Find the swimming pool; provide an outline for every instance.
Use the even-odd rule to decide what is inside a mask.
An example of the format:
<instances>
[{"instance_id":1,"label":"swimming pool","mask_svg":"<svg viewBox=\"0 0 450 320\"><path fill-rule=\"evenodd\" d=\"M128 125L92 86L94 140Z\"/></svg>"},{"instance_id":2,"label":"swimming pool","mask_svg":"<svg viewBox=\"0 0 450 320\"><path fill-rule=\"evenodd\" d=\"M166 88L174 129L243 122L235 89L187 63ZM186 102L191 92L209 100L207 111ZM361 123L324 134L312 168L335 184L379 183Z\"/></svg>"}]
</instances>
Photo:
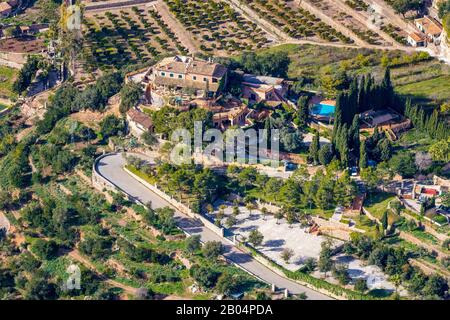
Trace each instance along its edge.
<instances>
[{"instance_id":1,"label":"swimming pool","mask_svg":"<svg viewBox=\"0 0 450 320\"><path fill-rule=\"evenodd\" d=\"M333 117L334 115L335 110L335 106L321 103L317 103L319 104L315 104L311 109L311 114L314 115L320 116Z\"/></svg>"}]
</instances>

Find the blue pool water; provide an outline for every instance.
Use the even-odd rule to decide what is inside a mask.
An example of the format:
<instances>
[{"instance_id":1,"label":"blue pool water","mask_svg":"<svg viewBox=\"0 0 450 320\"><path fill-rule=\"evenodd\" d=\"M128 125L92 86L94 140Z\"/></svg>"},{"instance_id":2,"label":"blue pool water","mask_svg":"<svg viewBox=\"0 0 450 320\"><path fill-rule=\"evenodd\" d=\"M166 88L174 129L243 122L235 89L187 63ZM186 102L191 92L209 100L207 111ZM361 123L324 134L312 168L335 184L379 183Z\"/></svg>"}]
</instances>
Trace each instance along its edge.
<instances>
[{"instance_id":1,"label":"blue pool water","mask_svg":"<svg viewBox=\"0 0 450 320\"><path fill-rule=\"evenodd\" d=\"M334 115L335 110L335 106L324 104L322 104L318 103L320 104L315 104L311 109L311 114L313 115L324 116L333 117Z\"/></svg>"}]
</instances>

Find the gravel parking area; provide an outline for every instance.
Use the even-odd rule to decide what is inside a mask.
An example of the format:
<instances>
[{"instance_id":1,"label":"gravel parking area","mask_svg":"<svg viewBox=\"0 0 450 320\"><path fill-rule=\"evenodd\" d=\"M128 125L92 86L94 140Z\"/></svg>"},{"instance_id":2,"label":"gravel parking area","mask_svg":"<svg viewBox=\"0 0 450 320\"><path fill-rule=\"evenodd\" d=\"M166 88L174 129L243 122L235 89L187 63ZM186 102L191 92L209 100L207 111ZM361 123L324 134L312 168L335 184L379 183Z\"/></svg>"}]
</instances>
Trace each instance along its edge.
<instances>
[{"instance_id":1,"label":"gravel parking area","mask_svg":"<svg viewBox=\"0 0 450 320\"><path fill-rule=\"evenodd\" d=\"M321 244L328 239L323 236L319 236L307 233L305 228L302 228L299 223L289 226L285 219L280 219L279 221L269 214L264 218L259 210L252 210L251 215L247 207L239 206L240 214L236 215L237 222L230 230L237 235L248 237L252 230L257 229L263 234L264 238L262 245L256 249L287 269L294 271L300 268L308 258L318 258L321 250ZM281 252L286 248L293 249L294 255L287 264L281 257ZM233 207L228 203L227 207L224 211L226 217L222 219L222 223L226 225L227 216L232 215ZM334 245L338 245L343 242L337 240L333 240ZM211 214L216 216L218 209Z\"/></svg>"}]
</instances>

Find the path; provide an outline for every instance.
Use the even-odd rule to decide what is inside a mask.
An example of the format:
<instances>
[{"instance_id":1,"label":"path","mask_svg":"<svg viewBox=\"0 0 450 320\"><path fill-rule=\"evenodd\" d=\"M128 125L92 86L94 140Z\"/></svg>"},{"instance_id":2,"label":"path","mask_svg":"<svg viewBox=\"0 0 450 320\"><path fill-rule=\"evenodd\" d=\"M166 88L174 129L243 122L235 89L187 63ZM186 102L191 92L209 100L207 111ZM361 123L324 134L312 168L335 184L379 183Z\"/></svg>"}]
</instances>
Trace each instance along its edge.
<instances>
[{"instance_id":1,"label":"path","mask_svg":"<svg viewBox=\"0 0 450 320\"><path fill-rule=\"evenodd\" d=\"M243 252L238 249L228 241L207 228L198 221L187 216L176 210L175 215L178 226L188 233L200 235L203 242L212 241L219 241L225 246L225 258L235 263L252 274L268 283L274 284L280 289L287 289L292 293L297 294L305 292L309 299L318 300L327 300L332 298L306 287L294 281L281 276L262 264L258 262L249 254ZM101 159L96 165L96 169L99 174L136 199L144 203L151 202L153 208L170 206L170 204L158 196L125 172L123 169L125 162L121 154L111 154Z\"/></svg>"}]
</instances>

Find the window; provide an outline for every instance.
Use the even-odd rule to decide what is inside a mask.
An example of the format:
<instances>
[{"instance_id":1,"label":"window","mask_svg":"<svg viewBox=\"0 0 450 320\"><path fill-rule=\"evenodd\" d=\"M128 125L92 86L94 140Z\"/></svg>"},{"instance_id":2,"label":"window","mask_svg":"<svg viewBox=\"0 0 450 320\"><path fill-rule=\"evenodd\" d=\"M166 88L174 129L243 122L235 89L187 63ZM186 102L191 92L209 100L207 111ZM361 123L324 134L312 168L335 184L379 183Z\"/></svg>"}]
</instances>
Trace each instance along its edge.
<instances>
[{"instance_id":1,"label":"window","mask_svg":"<svg viewBox=\"0 0 450 320\"><path fill-rule=\"evenodd\" d=\"M174 76L173 72L172 74L171 72L170 77L173 78Z\"/></svg>"},{"instance_id":2,"label":"window","mask_svg":"<svg viewBox=\"0 0 450 320\"><path fill-rule=\"evenodd\" d=\"M166 76L166 73L165 72L161 72L161 76Z\"/></svg>"},{"instance_id":3,"label":"window","mask_svg":"<svg viewBox=\"0 0 450 320\"><path fill-rule=\"evenodd\" d=\"M182 75L178 75L178 78L181 79L184 77Z\"/></svg>"},{"instance_id":4,"label":"window","mask_svg":"<svg viewBox=\"0 0 450 320\"><path fill-rule=\"evenodd\" d=\"M193 80L197 80L197 77L195 76L193 76Z\"/></svg>"},{"instance_id":5,"label":"window","mask_svg":"<svg viewBox=\"0 0 450 320\"><path fill-rule=\"evenodd\" d=\"M206 76L205 78L204 76L203 81L206 82L207 80Z\"/></svg>"},{"instance_id":6,"label":"window","mask_svg":"<svg viewBox=\"0 0 450 320\"><path fill-rule=\"evenodd\" d=\"M215 83L219 82L218 81L218 79L216 78L212 78L212 82Z\"/></svg>"}]
</instances>

